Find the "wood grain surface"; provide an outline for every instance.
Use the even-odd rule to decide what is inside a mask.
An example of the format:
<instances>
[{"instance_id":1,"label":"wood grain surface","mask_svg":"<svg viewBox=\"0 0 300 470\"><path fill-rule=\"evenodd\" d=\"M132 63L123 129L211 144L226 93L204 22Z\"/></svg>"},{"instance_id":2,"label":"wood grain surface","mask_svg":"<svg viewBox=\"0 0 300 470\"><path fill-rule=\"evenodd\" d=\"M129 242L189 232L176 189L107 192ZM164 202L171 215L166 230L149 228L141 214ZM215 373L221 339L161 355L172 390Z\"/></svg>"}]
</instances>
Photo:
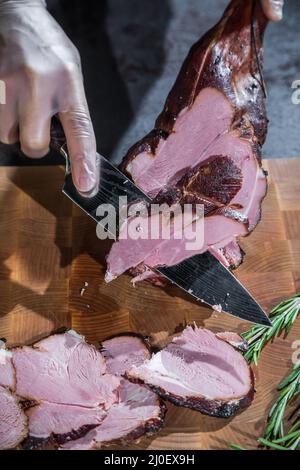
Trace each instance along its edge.
<instances>
[{"instance_id":1,"label":"wood grain surface","mask_svg":"<svg viewBox=\"0 0 300 470\"><path fill-rule=\"evenodd\" d=\"M63 169L58 167L0 168L0 202L1 206L0 233L0 337L6 337L10 345L31 342L62 326L71 326L90 341L97 342L113 334L130 330L153 336L161 341L185 322L195 321L197 325L208 327L215 331L230 330L241 332L248 328L249 324L199 305L175 287L161 288L143 284L133 288L126 274L107 286L103 280L105 256L110 244L96 239L95 224L60 193L63 180ZM243 264L236 273L238 277L267 310L300 289L300 160L267 160L264 165L270 173L268 197L264 200L262 221L253 234L241 243L247 255ZM169 405L165 428L158 434L131 445L131 449L226 449L230 441L253 449L264 427L267 411L276 396L276 386L291 366L292 342L300 337L300 318L287 338L280 338L264 350L259 366L255 370L257 391L254 402L247 410L229 421L204 416L196 412Z\"/></svg>"}]
</instances>

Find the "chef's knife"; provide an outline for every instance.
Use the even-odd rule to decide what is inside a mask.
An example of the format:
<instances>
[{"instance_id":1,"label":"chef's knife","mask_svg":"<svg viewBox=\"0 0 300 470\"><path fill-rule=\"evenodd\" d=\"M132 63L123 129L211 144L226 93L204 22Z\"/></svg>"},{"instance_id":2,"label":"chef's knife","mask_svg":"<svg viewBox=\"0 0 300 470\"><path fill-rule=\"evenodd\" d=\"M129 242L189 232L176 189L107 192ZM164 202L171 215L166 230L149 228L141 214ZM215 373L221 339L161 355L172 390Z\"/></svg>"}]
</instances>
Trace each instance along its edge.
<instances>
[{"instance_id":1,"label":"chef's knife","mask_svg":"<svg viewBox=\"0 0 300 470\"><path fill-rule=\"evenodd\" d=\"M272 326L272 324L264 311L251 295L229 270L222 265L214 256L208 252L191 257L174 266L168 267L159 267L154 270L159 273L199 301L208 304L214 308L248 321L266 326ZM56 123L52 130L52 146L60 151L66 159L66 174L63 189L63 193L99 224L102 220L102 216L97 215L97 208L102 204L111 204L119 212L119 196L126 196L128 203L139 200L151 202L150 198L137 187L119 170L101 155L97 154L97 168L99 177L97 190L94 194L86 195L80 194L73 184L67 150L61 127ZM118 233L118 226L116 232Z\"/></svg>"}]
</instances>

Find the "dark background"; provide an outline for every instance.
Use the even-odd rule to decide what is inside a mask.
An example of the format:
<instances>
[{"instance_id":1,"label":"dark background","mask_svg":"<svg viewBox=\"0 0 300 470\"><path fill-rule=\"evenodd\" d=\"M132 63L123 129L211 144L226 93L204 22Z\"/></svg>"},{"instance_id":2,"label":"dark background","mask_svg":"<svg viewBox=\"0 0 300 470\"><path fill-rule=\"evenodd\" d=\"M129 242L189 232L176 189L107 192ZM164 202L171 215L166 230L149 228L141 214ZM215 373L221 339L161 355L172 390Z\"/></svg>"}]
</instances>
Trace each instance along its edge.
<instances>
[{"instance_id":1,"label":"dark background","mask_svg":"<svg viewBox=\"0 0 300 470\"><path fill-rule=\"evenodd\" d=\"M98 143L98 150L115 161L119 162L128 147L150 130L176 77L181 64L191 45L218 20L227 4L226 0L48 0L49 9L79 49L81 54L87 95ZM286 0L283 22L269 25L265 39L265 76L268 92L268 111L270 122L268 138L264 150L264 158L300 157L300 134L299 130L300 106L291 102L293 80L300 80L300 0ZM21 156L16 146L11 147L0 145L0 164L37 164L36 160L32 161ZM40 165L59 162L59 158L52 154L40 161Z\"/></svg>"}]
</instances>

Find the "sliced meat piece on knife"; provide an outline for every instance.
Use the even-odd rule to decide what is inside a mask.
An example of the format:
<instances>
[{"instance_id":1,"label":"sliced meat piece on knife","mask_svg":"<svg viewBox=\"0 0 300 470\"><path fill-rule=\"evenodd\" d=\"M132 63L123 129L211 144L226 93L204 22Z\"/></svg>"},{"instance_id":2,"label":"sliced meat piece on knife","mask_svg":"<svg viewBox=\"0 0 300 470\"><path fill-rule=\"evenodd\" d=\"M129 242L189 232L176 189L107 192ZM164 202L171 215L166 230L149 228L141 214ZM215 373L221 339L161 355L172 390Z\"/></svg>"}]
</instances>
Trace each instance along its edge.
<instances>
[{"instance_id":1,"label":"sliced meat piece on knife","mask_svg":"<svg viewBox=\"0 0 300 470\"><path fill-rule=\"evenodd\" d=\"M236 269L242 264L244 256L244 252L239 245L236 240L229 242L226 246L219 248L216 246L209 246L208 251L212 254L227 268L232 269ZM149 282L154 285L161 286L167 285L168 281L148 267L142 262L137 266L130 269L130 273L134 276L131 282L134 286L141 281L145 281ZM221 243L222 246L225 243ZM109 271L107 275L109 277Z\"/></svg>"},{"instance_id":2,"label":"sliced meat piece on knife","mask_svg":"<svg viewBox=\"0 0 300 470\"><path fill-rule=\"evenodd\" d=\"M27 423L27 419L17 398L12 392L5 388L0 386L0 450L12 449L18 446L27 435L28 430Z\"/></svg>"},{"instance_id":3,"label":"sliced meat piece on knife","mask_svg":"<svg viewBox=\"0 0 300 470\"><path fill-rule=\"evenodd\" d=\"M131 369L133 365L138 366L151 357L151 354L148 346L141 335L131 333L117 336L102 342L101 354L106 358L107 370L110 373L121 377L127 371Z\"/></svg>"},{"instance_id":4,"label":"sliced meat piece on knife","mask_svg":"<svg viewBox=\"0 0 300 470\"><path fill-rule=\"evenodd\" d=\"M23 448L28 450L38 448L50 444L62 444L71 440L77 439L87 434L92 429L99 425L105 417L106 413L103 409L97 408L87 408L79 406L67 405L43 402L26 410L26 414L29 422L29 436L23 443Z\"/></svg>"},{"instance_id":5,"label":"sliced meat piece on knife","mask_svg":"<svg viewBox=\"0 0 300 470\"><path fill-rule=\"evenodd\" d=\"M158 275L148 273L154 267L164 265L171 266L191 256L209 250L228 267L236 267L243 259L237 247L237 238L248 235L255 227L261 218L261 204L267 189L266 175L261 166L261 149L267 133L267 120L265 106L265 91L262 73L262 42L267 20L258 1L232 0L218 24L192 47L152 131L129 150L120 167L143 191L153 198L154 203L180 204L193 203L203 204L205 217L205 238L203 246L195 250L187 250L181 240L173 240L171 244L160 240L150 240L153 244L140 240L120 240L114 244L108 258L108 269L106 280L111 280L130 268L136 282L143 280L154 282ZM194 231L197 232L197 222L193 221Z\"/></svg>"},{"instance_id":6,"label":"sliced meat piece on knife","mask_svg":"<svg viewBox=\"0 0 300 470\"><path fill-rule=\"evenodd\" d=\"M143 386L131 383L124 379L121 381L120 398L120 402L112 406L108 411L106 417L100 425L91 431L84 437L74 441L67 443L62 446L62 450L91 450L100 448L118 442L125 444L139 438L144 435L149 435L159 430L163 426L166 408L163 403L155 393Z\"/></svg>"},{"instance_id":7,"label":"sliced meat piece on knife","mask_svg":"<svg viewBox=\"0 0 300 470\"><path fill-rule=\"evenodd\" d=\"M248 342L241 336L239 334L232 332L221 332L216 334L217 338L218 338L228 343L236 349L241 350L239 351L245 352L248 350L249 346Z\"/></svg>"},{"instance_id":8,"label":"sliced meat piece on knife","mask_svg":"<svg viewBox=\"0 0 300 470\"><path fill-rule=\"evenodd\" d=\"M244 256L244 252L236 241L234 240L227 245L221 248L210 247L209 250L225 267L232 269L236 269L242 264Z\"/></svg>"},{"instance_id":9,"label":"sliced meat piece on knife","mask_svg":"<svg viewBox=\"0 0 300 470\"><path fill-rule=\"evenodd\" d=\"M62 334L54 334L36 343L31 347L25 346L13 350L13 362L16 372L16 392L20 397L31 400L42 400L55 403L92 407L101 406L108 408L118 400L119 379L113 375L107 374L105 360L95 347L85 342L84 338L72 331Z\"/></svg>"},{"instance_id":10,"label":"sliced meat piece on knife","mask_svg":"<svg viewBox=\"0 0 300 470\"><path fill-rule=\"evenodd\" d=\"M162 397L179 406L188 407L209 415L227 418L233 415L240 409L250 404L254 394L254 381L252 372L243 356L232 347L209 330L188 326L180 336L175 337L167 347L152 356L152 358L139 367L133 367L127 376L130 380L146 384Z\"/></svg>"},{"instance_id":11,"label":"sliced meat piece on knife","mask_svg":"<svg viewBox=\"0 0 300 470\"><path fill-rule=\"evenodd\" d=\"M7 387L14 391L15 387L15 372L12 361L12 352L6 349L4 345L5 344L0 345L0 386Z\"/></svg>"}]
</instances>

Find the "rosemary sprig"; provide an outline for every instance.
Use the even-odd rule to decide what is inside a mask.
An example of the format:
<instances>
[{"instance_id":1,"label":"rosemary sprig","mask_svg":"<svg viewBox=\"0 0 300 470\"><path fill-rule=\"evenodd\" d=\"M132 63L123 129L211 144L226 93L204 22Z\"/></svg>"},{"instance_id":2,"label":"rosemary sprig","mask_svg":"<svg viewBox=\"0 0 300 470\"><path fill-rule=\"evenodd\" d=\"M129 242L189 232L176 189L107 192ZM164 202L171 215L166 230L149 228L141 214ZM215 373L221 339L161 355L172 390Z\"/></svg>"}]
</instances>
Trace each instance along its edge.
<instances>
[{"instance_id":1,"label":"rosemary sprig","mask_svg":"<svg viewBox=\"0 0 300 470\"><path fill-rule=\"evenodd\" d=\"M278 439L271 441L264 438L261 438L257 441L264 446L267 447L279 450L296 450L300 449L300 429L299 429L295 431L291 431L280 439Z\"/></svg>"},{"instance_id":2,"label":"rosemary sprig","mask_svg":"<svg viewBox=\"0 0 300 470\"><path fill-rule=\"evenodd\" d=\"M296 420L289 429L285 433L284 424L288 405L300 395L300 360L293 368L289 375L282 381L278 387L280 394L270 410L268 417L268 422L264 432L264 436L257 441L261 444L266 447L278 450L293 450L300 449L300 412L297 407L293 414L294 416L296 412ZM255 326L241 335L248 342L249 347L244 356L249 363L254 362L256 366L263 348L268 342L271 342L283 332L288 333L296 320L300 311L300 294L297 294L289 300L284 301L275 307L270 313L273 325L271 328L259 326ZM231 443L230 448L237 450L246 450L241 447Z\"/></svg>"},{"instance_id":3,"label":"rosemary sprig","mask_svg":"<svg viewBox=\"0 0 300 470\"><path fill-rule=\"evenodd\" d=\"M300 360L293 368L290 374L282 381L278 387L280 394L270 410L268 417L268 422L264 434L264 439L269 440L276 444L286 443L288 446L295 445L297 446L300 441L300 415L298 412L296 421L293 426L289 429L288 434L285 434L284 425L284 419L286 415L287 408L290 403L300 395Z\"/></svg>"},{"instance_id":4,"label":"rosemary sprig","mask_svg":"<svg viewBox=\"0 0 300 470\"><path fill-rule=\"evenodd\" d=\"M259 444L265 447L276 450L295 450L300 449L300 412L296 407L296 418L293 424L285 434L283 422L286 415L287 407L292 401L300 395L300 360L293 368L290 374L282 381L278 387L280 394L270 410L268 417L268 423L264 432L264 437L258 439ZM230 444L231 449L236 450L247 450L235 444Z\"/></svg>"},{"instance_id":5,"label":"rosemary sprig","mask_svg":"<svg viewBox=\"0 0 300 470\"><path fill-rule=\"evenodd\" d=\"M272 440L264 438L261 438L258 440L260 444L264 445L265 447L274 448L280 450L295 450L300 449L300 413L299 413L295 422L293 426L289 430L287 434L279 438Z\"/></svg>"},{"instance_id":6,"label":"rosemary sprig","mask_svg":"<svg viewBox=\"0 0 300 470\"><path fill-rule=\"evenodd\" d=\"M300 294L297 294L289 300L284 301L271 310L270 315L273 325L273 327L255 326L246 332L242 334L243 338L249 343L249 348L245 355L246 360L250 363L253 362L257 365L262 349L268 342L272 341L284 331L287 334L297 318L300 311Z\"/></svg>"}]
</instances>

